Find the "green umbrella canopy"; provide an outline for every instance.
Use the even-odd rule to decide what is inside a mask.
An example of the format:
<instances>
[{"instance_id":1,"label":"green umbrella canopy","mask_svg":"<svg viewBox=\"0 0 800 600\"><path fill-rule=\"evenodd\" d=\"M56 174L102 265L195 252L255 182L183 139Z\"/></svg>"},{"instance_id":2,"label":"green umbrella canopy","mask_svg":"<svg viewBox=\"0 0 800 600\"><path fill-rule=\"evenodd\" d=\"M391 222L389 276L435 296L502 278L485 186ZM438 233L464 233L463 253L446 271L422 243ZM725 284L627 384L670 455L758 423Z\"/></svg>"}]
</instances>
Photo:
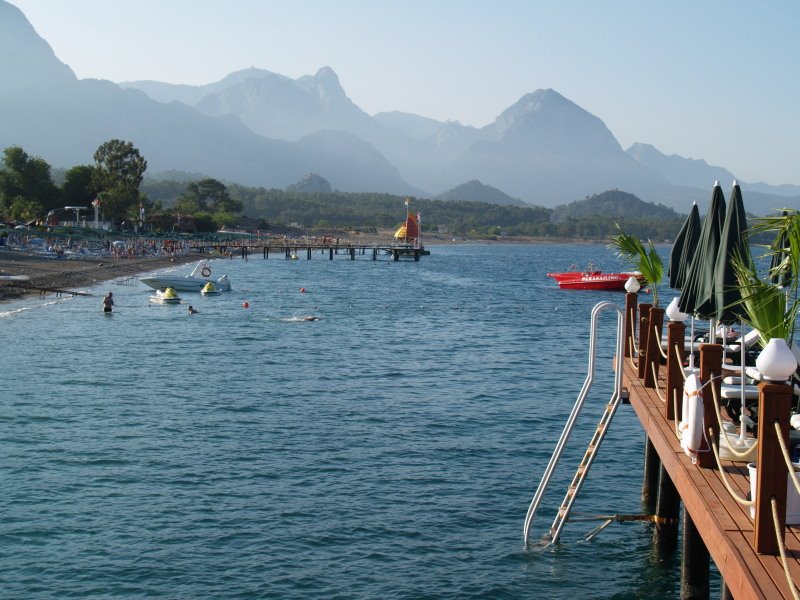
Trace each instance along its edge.
<instances>
[{"instance_id":1,"label":"green umbrella canopy","mask_svg":"<svg viewBox=\"0 0 800 600\"><path fill-rule=\"evenodd\" d=\"M725 219L726 203L719 183L715 182L707 215L701 227L697 248L690 265L679 300L679 308L682 313L693 314L704 319L714 318L716 311L716 300L714 290L715 279L714 274L720 239L720 233Z\"/></svg>"},{"instance_id":2,"label":"green umbrella canopy","mask_svg":"<svg viewBox=\"0 0 800 600\"><path fill-rule=\"evenodd\" d=\"M695 254L700 232L700 215L695 202L687 218L678 234L671 250L668 269L669 283L670 288L678 290L683 289L688 269L692 258Z\"/></svg>"},{"instance_id":3,"label":"green umbrella canopy","mask_svg":"<svg viewBox=\"0 0 800 600\"><path fill-rule=\"evenodd\" d=\"M733 266L733 258L738 255L745 259L749 254L749 246L746 240L747 222L740 188L738 183L734 181L725 219L720 235L720 241L714 273L715 280L716 316L719 322L729 324L739 320L745 315L744 307L740 304L733 304L741 301L741 295Z\"/></svg>"}]
</instances>

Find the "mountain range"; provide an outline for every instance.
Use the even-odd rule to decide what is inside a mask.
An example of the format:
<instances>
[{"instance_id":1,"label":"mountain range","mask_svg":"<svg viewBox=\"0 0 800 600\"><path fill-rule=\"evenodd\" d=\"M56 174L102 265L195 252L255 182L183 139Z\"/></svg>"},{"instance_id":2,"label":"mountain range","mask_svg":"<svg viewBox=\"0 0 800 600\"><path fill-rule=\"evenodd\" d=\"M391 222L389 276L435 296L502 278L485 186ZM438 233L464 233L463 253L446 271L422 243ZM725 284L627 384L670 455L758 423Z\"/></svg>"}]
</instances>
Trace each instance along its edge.
<instances>
[{"instance_id":1,"label":"mountain range","mask_svg":"<svg viewBox=\"0 0 800 600\"><path fill-rule=\"evenodd\" d=\"M648 144L634 144L626 152L601 120L550 88L527 93L484 127L477 128L401 112L365 113L347 95L330 66L296 79L253 67L232 73L218 82L200 86L178 85L152 81L114 82L99 80L79 80L68 66L62 63L16 7L0 0L0 112L15 116L0 125L0 148L15 144L59 167L91 163L95 149L107 139L120 138L133 142L147 160L150 171L185 171L249 185L284 188L315 172L341 191L375 191L431 197L478 179L485 197L498 197L491 188L513 200L551 207L612 189L625 190L646 201L664 204L686 213L693 200L704 206L716 179L729 186L735 174L698 160L664 155ZM747 210L760 215L782 206L800 208L800 186L772 186L741 182Z\"/></svg>"}]
</instances>

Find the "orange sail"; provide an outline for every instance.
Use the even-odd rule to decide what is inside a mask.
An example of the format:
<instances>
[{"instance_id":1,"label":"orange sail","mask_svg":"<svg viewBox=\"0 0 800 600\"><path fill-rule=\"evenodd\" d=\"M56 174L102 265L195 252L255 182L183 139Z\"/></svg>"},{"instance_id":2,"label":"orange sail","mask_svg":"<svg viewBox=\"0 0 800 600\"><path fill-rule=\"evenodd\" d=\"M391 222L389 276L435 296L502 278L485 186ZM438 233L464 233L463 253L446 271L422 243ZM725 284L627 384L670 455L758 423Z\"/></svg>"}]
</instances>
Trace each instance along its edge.
<instances>
[{"instance_id":1,"label":"orange sail","mask_svg":"<svg viewBox=\"0 0 800 600\"><path fill-rule=\"evenodd\" d=\"M417 221L414 215L408 212L406 221L398 228L394 235L395 239L404 241L415 240L419 237L419 229Z\"/></svg>"}]
</instances>

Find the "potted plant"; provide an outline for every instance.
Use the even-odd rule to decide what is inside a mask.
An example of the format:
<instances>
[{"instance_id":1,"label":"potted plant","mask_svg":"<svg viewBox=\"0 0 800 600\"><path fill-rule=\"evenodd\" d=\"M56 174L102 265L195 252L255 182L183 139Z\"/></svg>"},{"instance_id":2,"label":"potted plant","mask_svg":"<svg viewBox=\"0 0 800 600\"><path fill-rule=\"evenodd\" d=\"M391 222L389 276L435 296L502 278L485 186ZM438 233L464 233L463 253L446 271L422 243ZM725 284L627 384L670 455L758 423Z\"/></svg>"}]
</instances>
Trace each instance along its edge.
<instances>
[{"instance_id":1,"label":"potted plant","mask_svg":"<svg viewBox=\"0 0 800 600\"><path fill-rule=\"evenodd\" d=\"M662 280L664 271L663 263L652 242L648 240L649 248L638 238L621 231L618 235L612 237L612 243L617 251L617 255L625 260L641 273L653 295L653 305L649 310L649 314L641 314L640 333L640 340L646 340L645 348L640 348L640 358L638 368L639 377L643 379L645 387L656 387L656 374L660 358L660 339L663 323L664 309L659 308L658 297L658 287Z\"/></svg>"},{"instance_id":2,"label":"potted plant","mask_svg":"<svg viewBox=\"0 0 800 600\"><path fill-rule=\"evenodd\" d=\"M663 262L652 241L648 241L648 249L640 239L621 231L621 233L611 238L613 246L616 250L618 256L625 260L638 271L642 274L653 295L653 304L654 308L659 308L658 295L658 287L662 282L664 271Z\"/></svg>"}]
</instances>

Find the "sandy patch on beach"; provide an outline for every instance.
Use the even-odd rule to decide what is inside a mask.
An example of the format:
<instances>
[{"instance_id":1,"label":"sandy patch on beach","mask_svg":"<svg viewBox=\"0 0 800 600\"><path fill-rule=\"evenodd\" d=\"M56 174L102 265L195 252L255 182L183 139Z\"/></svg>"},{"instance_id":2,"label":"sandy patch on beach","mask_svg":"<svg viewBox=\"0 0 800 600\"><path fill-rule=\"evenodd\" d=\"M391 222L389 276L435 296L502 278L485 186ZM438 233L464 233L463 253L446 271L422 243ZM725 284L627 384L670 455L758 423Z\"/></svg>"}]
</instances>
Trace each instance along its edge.
<instances>
[{"instance_id":1,"label":"sandy patch on beach","mask_svg":"<svg viewBox=\"0 0 800 600\"><path fill-rule=\"evenodd\" d=\"M27 275L31 279L27 282L12 282L0 281L0 301L13 299L33 294L40 294L42 289L52 290L77 291L101 282L139 274L163 268L200 260L204 256L199 254L189 254L172 257L118 258L110 257L68 260L43 258L17 251L1 251L0 256L0 275Z\"/></svg>"}]
</instances>

